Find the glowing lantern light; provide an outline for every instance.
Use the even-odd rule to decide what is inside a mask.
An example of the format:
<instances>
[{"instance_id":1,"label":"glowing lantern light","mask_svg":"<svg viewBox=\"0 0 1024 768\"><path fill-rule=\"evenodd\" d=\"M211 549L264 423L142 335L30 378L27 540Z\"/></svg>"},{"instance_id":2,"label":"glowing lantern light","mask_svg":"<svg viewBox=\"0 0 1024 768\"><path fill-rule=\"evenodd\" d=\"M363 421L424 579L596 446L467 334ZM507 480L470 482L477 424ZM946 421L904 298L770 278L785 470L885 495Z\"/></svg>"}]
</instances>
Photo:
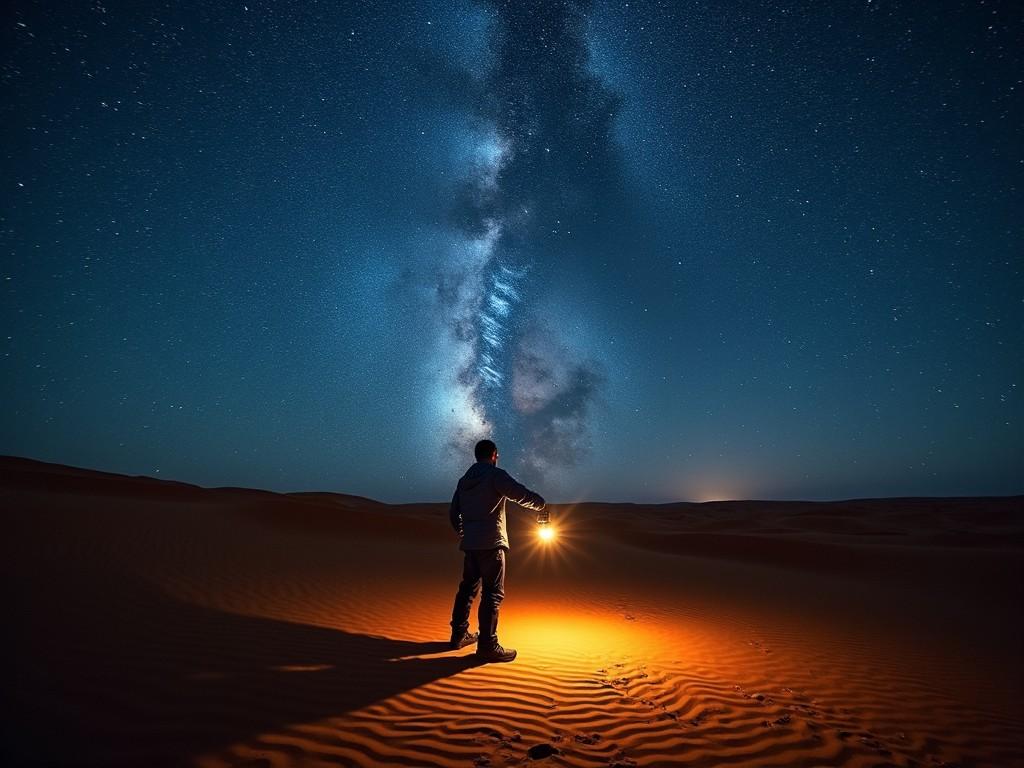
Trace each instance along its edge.
<instances>
[{"instance_id":1,"label":"glowing lantern light","mask_svg":"<svg viewBox=\"0 0 1024 768\"><path fill-rule=\"evenodd\" d=\"M541 541L546 542L550 542L554 537L554 530L550 525L550 520L549 511L545 509L539 512L537 516L537 522L539 526L538 531L538 536Z\"/></svg>"}]
</instances>

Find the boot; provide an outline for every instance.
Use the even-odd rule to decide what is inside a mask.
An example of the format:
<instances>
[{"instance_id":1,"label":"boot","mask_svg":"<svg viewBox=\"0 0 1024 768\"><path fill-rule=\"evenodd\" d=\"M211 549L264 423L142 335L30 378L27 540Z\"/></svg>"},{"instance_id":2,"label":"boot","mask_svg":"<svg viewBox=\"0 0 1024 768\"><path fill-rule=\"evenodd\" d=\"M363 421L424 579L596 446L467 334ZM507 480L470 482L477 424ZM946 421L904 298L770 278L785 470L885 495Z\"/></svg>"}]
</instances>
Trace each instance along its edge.
<instances>
[{"instance_id":1,"label":"boot","mask_svg":"<svg viewBox=\"0 0 1024 768\"><path fill-rule=\"evenodd\" d=\"M478 644L476 656L481 662L511 662L517 657L517 651L513 649L504 649L496 640L491 643L482 645Z\"/></svg>"},{"instance_id":2,"label":"boot","mask_svg":"<svg viewBox=\"0 0 1024 768\"><path fill-rule=\"evenodd\" d=\"M471 632L464 630L460 635L453 632L449 643L451 650L457 650L474 643L478 642L479 636L478 632Z\"/></svg>"}]
</instances>

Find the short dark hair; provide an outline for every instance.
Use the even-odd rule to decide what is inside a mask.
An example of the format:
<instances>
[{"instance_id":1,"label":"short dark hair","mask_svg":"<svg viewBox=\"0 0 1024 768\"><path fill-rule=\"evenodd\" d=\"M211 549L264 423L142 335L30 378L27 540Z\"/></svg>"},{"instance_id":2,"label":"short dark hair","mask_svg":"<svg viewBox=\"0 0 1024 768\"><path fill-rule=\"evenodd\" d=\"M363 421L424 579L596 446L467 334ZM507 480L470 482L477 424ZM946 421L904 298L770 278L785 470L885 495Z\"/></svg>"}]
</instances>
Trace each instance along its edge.
<instances>
[{"instance_id":1,"label":"short dark hair","mask_svg":"<svg viewBox=\"0 0 1024 768\"><path fill-rule=\"evenodd\" d=\"M490 459L497 450L496 444L492 441L488 439L484 439L477 442L474 450L475 458L479 461L486 461Z\"/></svg>"}]
</instances>

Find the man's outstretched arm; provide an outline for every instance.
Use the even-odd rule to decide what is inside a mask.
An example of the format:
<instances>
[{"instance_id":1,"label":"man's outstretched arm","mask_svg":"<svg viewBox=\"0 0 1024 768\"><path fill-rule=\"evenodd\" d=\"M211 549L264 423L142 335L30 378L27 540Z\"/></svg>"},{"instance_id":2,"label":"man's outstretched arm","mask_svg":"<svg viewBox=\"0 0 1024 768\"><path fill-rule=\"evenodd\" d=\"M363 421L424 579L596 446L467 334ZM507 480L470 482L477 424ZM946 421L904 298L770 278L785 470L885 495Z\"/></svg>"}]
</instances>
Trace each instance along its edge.
<instances>
[{"instance_id":1,"label":"man's outstretched arm","mask_svg":"<svg viewBox=\"0 0 1024 768\"><path fill-rule=\"evenodd\" d=\"M451 524L456 533L461 537L463 536L463 524L461 510L458 498L458 490L456 490L453 496L449 511L449 516Z\"/></svg>"},{"instance_id":2,"label":"man's outstretched arm","mask_svg":"<svg viewBox=\"0 0 1024 768\"><path fill-rule=\"evenodd\" d=\"M539 512L545 508L546 502L540 495L530 490L512 478L506 471L498 469L495 475L495 485L498 491L510 500L526 508Z\"/></svg>"}]
</instances>

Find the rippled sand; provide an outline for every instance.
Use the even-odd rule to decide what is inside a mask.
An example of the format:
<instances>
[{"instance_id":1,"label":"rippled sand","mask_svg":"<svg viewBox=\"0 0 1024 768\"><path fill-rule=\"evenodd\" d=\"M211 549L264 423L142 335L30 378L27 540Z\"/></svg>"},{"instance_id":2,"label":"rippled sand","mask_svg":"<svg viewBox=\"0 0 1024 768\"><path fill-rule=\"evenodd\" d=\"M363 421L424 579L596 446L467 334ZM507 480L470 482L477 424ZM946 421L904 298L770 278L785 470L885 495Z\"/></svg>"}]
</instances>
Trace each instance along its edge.
<instances>
[{"instance_id":1,"label":"rippled sand","mask_svg":"<svg viewBox=\"0 0 1024 768\"><path fill-rule=\"evenodd\" d=\"M511 765L1008 766L1024 764L1024 689L1021 602L1024 567L1024 500L1014 499L881 500L827 504L756 502L646 506L590 504L553 509L560 535L554 547L536 541L528 513L512 514L509 568L499 630L502 643L520 651L514 664L477 665L469 648L450 653L444 645L461 559L441 505L388 506L355 497L216 489L107 475L17 459L0 459L6 535L0 547L13 662L4 765L507 766Z\"/></svg>"}]
</instances>

